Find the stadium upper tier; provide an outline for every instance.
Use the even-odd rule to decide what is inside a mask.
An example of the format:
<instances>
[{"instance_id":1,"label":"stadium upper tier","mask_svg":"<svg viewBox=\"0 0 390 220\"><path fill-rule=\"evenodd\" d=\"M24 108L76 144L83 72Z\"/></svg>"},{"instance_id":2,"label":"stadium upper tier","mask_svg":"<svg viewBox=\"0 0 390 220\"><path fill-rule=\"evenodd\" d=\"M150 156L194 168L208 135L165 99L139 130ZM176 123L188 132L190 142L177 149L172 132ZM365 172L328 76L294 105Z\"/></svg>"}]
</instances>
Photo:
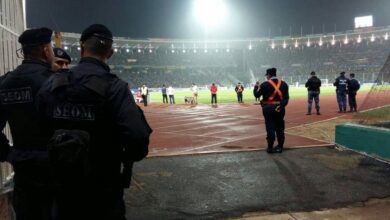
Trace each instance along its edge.
<instances>
[{"instance_id":1,"label":"stadium upper tier","mask_svg":"<svg viewBox=\"0 0 390 220\"><path fill-rule=\"evenodd\" d=\"M255 39L208 41L156 39L138 40L120 38L114 38L114 48L115 52L109 63L115 72L122 78L129 82L130 86L134 88L146 84L150 87L159 87L163 84L179 87L188 87L194 82L200 85L207 85L213 82L226 87L241 82L248 84L264 79L265 69L277 66L279 75L290 84L304 83L311 71L316 71L321 79L328 79L331 83L340 71L344 71L349 73L353 71L361 82L373 82L377 80L377 76L384 64L390 51L389 27L361 31L352 31L340 33L321 35L313 35L298 37L283 37L271 39L263 38ZM62 44L65 49L69 51L74 61L79 61L79 34L63 33ZM387 80L381 79L379 74L379 81Z\"/></svg>"}]
</instances>

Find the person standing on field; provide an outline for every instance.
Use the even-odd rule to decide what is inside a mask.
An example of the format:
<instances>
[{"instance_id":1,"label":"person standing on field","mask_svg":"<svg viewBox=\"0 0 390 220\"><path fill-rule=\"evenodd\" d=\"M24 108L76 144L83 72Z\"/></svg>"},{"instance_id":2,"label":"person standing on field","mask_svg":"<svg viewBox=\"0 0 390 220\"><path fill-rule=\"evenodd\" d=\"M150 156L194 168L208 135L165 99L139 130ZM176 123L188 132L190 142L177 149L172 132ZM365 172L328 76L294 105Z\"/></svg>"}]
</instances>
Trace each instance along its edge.
<instances>
[{"instance_id":1,"label":"person standing on field","mask_svg":"<svg viewBox=\"0 0 390 220\"><path fill-rule=\"evenodd\" d=\"M319 97L321 84L321 80L317 77L315 72L313 70L310 74L311 76L307 81L305 84L306 89L307 87L308 93L308 110L306 115L311 115L312 103L314 98L316 113L317 115L321 115L320 114Z\"/></svg>"},{"instance_id":2,"label":"person standing on field","mask_svg":"<svg viewBox=\"0 0 390 220\"><path fill-rule=\"evenodd\" d=\"M211 104L217 104L217 97L218 87L214 84L216 83L212 83L212 85L210 89L211 93Z\"/></svg>"},{"instance_id":3,"label":"person standing on field","mask_svg":"<svg viewBox=\"0 0 390 220\"><path fill-rule=\"evenodd\" d=\"M357 111L357 107L356 98L357 92L360 88L360 84L359 83L355 78L355 74L353 73L350 74L350 79L348 82L348 99L350 108L350 112L355 112Z\"/></svg>"},{"instance_id":4,"label":"person standing on field","mask_svg":"<svg viewBox=\"0 0 390 220\"><path fill-rule=\"evenodd\" d=\"M235 91L237 94L238 103L243 103L243 94L244 88L241 84L239 81L235 88Z\"/></svg>"}]
</instances>

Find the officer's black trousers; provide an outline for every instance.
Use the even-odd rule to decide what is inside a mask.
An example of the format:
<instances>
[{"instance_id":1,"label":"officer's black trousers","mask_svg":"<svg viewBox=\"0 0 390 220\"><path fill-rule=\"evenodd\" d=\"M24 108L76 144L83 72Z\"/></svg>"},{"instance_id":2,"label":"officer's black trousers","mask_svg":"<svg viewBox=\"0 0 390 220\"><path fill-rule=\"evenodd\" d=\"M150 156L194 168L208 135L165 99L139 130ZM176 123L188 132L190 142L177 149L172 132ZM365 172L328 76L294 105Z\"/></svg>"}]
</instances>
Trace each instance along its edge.
<instances>
[{"instance_id":1,"label":"officer's black trousers","mask_svg":"<svg viewBox=\"0 0 390 220\"><path fill-rule=\"evenodd\" d=\"M46 220L52 220L54 215L55 217L53 206L53 195L49 187L23 187L15 186L13 194L13 206L16 216L16 220L29 220L33 219Z\"/></svg>"},{"instance_id":2,"label":"officer's black trousers","mask_svg":"<svg viewBox=\"0 0 390 220\"><path fill-rule=\"evenodd\" d=\"M212 103L217 104L217 95L216 94L212 94L211 97L211 104L214 104Z\"/></svg>"},{"instance_id":3,"label":"officer's black trousers","mask_svg":"<svg viewBox=\"0 0 390 220\"><path fill-rule=\"evenodd\" d=\"M147 95L142 95L142 99L143 99L144 106L147 106Z\"/></svg>"},{"instance_id":4,"label":"officer's black trousers","mask_svg":"<svg viewBox=\"0 0 390 220\"><path fill-rule=\"evenodd\" d=\"M163 103L168 103L168 99L167 94L163 94Z\"/></svg>"},{"instance_id":5,"label":"officer's black trousers","mask_svg":"<svg viewBox=\"0 0 390 220\"><path fill-rule=\"evenodd\" d=\"M352 92L348 94L348 99L351 112L352 111L356 111L357 109L356 96L356 92Z\"/></svg>"},{"instance_id":6,"label":"officer's black trousers","mask_svg":"<svg viewBox=\"0 0 390 220\"><path fill-rule=\"evenodd\" d=\"M243 96L242 92L238 92L237 95L238 102L241 103L243 102Z\"/></svg>"},{"instance_id":7,"label":"officer's black trousers","mask_svg":"<svg viewBox=\"0 0 390 220\"><path fill-rule=\"evenodd\" d=\"M275 133L277 138L279 146L283 147L284 142L285 138L284 132L285 128L284 115L285 117L285 109L281 107L279 112L276 111L276 105L264 105L262 106L263 112L263 116L264 116L267 134L267 140L272 143L275 141Z\"/></svg>"},{"instance_id":8,"label":"officer's black trousers","mask_svg":"<svg viewBox=\"0 0 390 220\"><path fill-rule=\"evenodd\" d=\"M67 219L77 220L96 219L125 220L125 204L123 198L123 188L117 187L112 188L106 187L95 187L73 187L69 188L65 187L59 191L57 196L58 216L59 214L58 220L69 220Z\"/></svg>"}]
</instances>

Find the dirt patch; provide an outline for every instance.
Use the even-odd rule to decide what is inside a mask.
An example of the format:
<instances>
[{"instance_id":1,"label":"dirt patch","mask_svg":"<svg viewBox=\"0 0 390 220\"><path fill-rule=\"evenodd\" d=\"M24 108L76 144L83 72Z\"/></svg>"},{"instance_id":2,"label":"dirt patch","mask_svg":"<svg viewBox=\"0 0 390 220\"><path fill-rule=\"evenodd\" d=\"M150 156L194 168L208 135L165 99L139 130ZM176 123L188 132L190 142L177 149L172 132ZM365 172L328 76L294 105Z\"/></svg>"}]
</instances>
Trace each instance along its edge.
<instances>
[{"instance_id":1,"label":"dirt patch","mask_svg":"<svg viewBox=\"0 0 390 220\"><path fill-rule=\"evenodd\" d=\"M349 123L356 123L359 121L352 119L336 118L334 119L328 120L321 122L303 125L294 127L287 129L286 128L286 133L293 135L301 136L304 137L317 140L324 141L330 143L334 143L335 141L335 129L336 125L344 124Z\"/></svg>"}]
</instances>

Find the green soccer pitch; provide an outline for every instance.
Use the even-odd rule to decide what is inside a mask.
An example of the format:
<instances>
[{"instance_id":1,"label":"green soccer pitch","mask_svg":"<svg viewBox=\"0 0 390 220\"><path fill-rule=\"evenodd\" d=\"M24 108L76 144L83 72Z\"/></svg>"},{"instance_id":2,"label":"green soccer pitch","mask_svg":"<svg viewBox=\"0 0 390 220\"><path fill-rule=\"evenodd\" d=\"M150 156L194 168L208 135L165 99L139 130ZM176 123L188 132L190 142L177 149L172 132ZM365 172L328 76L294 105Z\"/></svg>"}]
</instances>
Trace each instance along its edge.
<instances>
[{"instance_id":1,"label":"green soccer pitch","mask_svg":"<svg viewBox=\"0 0 390 220\"><path fill-rule=\"evenodd\" d=\"M230 90L219 90L217 94L217 99L218 103L232 103L237 102L237 97L234 88ZM302 98L307 97L307 89L303 87L289 87L290 99ZM210 91L206 90L201 90L198 94L198 104L211 104L211 95ZM175 91L174 95L176 104L184 104L184 97L188 96L192 97L192 91ZM253 93L253 88L245 88L243 95L243 102L254 102L255 100ZM335 87L330 86L328 87L321 87L321 96L335 96ZM162 96L161 92L151 92L150 94L151 102L156 103L162 103ZM369 91L371 88L371 86L362 86L359 92L364 91ZM169 96L168 99L169 102Z\"/></svg>"}]
</instances>

